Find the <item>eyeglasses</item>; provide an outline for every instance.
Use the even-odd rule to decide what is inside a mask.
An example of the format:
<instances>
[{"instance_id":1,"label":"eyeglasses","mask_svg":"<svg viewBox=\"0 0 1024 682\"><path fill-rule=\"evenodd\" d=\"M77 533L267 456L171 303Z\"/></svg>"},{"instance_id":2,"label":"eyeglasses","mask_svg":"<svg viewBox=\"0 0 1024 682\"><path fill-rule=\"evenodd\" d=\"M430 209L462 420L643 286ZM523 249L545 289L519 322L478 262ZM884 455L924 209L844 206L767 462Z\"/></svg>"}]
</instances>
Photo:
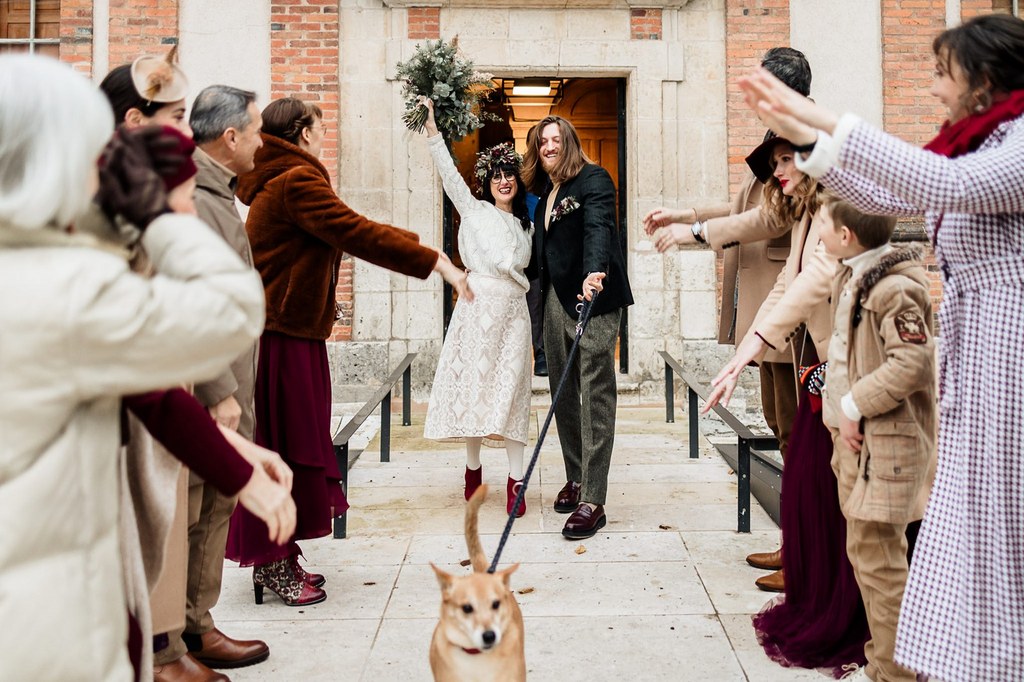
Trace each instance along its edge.
<instances>
[{"instance_id":1,"label":"eyeglasses","mask_svg":"<svg viewBox=\"0 0 1024 682\"><path fill-rule=\"evenodd\" d=\"M496 170L489 181L496 184L501 182L502 180L510 182L515 182L516 177L514 173L502 170Z\"/></svg>"}]
</instances>

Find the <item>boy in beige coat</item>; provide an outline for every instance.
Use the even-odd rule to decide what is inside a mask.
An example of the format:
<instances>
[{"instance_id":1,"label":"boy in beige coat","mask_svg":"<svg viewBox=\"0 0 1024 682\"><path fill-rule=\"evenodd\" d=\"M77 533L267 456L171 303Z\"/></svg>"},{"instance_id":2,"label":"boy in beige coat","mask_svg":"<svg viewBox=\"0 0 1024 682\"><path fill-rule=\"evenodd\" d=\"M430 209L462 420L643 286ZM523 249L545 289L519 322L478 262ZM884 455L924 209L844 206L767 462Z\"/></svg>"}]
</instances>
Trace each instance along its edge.
<instances>
[{"instance_id":1,"label":"boy in beige coat","mask_svg":"<svg viewBox=\"0 0 1024 682\"><path fill-rule=\"evenodd\" d=\"M832 289L833 334L829 347L823 419L833 433L834 449L832 464L838 480L839 501L847 521L847 552L864 601L871 637L865 646L868 678L877 681L915 680L915 674L893 662L897 622L908 571L907 523L922 519L935 470L936 401L933 320L928 283L920 247L896 248L889 244L896 218L864 215L844 201L826 197L820 216L820 237L828 253L842 260Z\"/></svg>"}]
</instances>

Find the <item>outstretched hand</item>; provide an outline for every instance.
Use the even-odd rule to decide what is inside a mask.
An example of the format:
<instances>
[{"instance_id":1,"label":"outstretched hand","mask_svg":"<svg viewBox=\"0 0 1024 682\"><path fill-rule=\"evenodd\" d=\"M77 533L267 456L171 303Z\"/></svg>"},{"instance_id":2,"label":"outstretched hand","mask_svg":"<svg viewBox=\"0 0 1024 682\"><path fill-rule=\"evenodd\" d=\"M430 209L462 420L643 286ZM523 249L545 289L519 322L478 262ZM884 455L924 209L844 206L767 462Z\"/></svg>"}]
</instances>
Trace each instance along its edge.
<instances>
[{"instance_id":1,"label":"outstretched hand","mask_svg":"<svg viewBox=\"0 0 1024 682\"><path fill-rule=\"evenodd\" d=\"M818 129L832 134L838 121L838 115L793 90L764 68L760 66L750 74L740 79L739 84L747 103L764 123L777 134L799 145L812 144L816 139Z\"/></svg>"},{"instance_id":2,"label":"outstretched hand","mask_svg":"<svg viewBox=\"0 0 1024 682\"><path fill-rule=\"evenodd\" d=\"M711 382L712 390L701 414L707 414L712 408L720 403L727 408L735 389L740 375L745 367L764 353L768 346L757 334L749 334L738 347L734 356Z\"/></svg>"},{"instance_id":3,"label":"outstretched hand","mask_svg":"<svg viewBox=\"0 0 1024 682\"><path fill-rule=\"evenodd\" d=\"M696 221L697 217L694 209L672 209L665 207L658 207L648 212L643 218L642 223L645 234L649 236L653 235L658 229L667 227L674 223L691 223Z\"/></svg>"},{"instance_id":4,"label":"outstretched hand","mask_svg":"<svg viewBox=\"0 0 1024 682\"><path fill-rule=\"evenodd\" d=\"M454 265L448 256L442 251L438 250L438 258L435 264L434 268L454 289L459 299L464 299L468 302L474 301L474 295L468 283L468 274L464 271Z\"/></svg>"}]
</instances>

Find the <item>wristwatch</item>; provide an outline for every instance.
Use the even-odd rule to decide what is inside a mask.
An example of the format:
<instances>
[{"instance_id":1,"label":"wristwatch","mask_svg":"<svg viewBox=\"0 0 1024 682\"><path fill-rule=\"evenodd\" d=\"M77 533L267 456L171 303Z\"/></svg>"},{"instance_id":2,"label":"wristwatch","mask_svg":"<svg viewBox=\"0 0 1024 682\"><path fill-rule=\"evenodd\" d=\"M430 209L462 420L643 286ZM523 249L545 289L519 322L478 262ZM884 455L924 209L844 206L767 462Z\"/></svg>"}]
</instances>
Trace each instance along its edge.
<instances>
[{"instance_id":1,"label":"wristwatch","mask_svg":"<svg viewBox=\"0 0 1024 682\"><path fill-rule=\"evenodd\" d=\"M705 244L706 240L702 233L704 228L705 223L699 221L695 221L691 226L691 232L696 241L699 243Z\"/></svg>"}]
</instances>

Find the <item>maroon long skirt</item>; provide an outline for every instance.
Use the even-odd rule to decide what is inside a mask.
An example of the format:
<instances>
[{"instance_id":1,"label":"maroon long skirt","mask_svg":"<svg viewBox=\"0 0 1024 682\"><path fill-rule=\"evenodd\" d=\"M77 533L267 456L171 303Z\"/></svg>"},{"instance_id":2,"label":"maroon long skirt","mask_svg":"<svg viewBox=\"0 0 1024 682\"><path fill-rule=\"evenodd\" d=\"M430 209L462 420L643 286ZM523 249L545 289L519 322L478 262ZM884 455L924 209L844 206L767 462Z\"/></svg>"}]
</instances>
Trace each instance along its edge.
<instances>
[{"instance_id":1,"label":"maroon long skirt","mask_svg":"<svg viewBox=\"0 0 1024 682\"><path fill-rule=\"evenodd\" d=\"M236 507L231 522L226 551L226 557L245 566L261 564L299 554L295 541L326 536L332 532L332 517L347 510L348 504L340 484L341 476L334 453L330 430L332 403L330 374L325 341L305 340L268 330L261 337L255 389L255 442L279 453L294 473L292 493L297 509L297 525L292 541L281 546L269 541L267 525L240 506Z\"/></svg>"},{"instance_id":2,"label":"maroon long skirt","mask_svg":"<svg viewBox=\"0 0 1024 682\"><path fill-rule=\"evenodd\" d=\"M863 648L869 634L863 603L846 550L846 522L839 505L836 479L830 464L833 447L831 435L823 423L818 403L801 387L801 398L794 424L783 472L780 506L785 582L785 595L772 601L752 619L759 641L769 657L786 667L828 668L836 679L846 672L841 666L852 664L864 665L866 661Z\"/></svg>"}]
</instances>

